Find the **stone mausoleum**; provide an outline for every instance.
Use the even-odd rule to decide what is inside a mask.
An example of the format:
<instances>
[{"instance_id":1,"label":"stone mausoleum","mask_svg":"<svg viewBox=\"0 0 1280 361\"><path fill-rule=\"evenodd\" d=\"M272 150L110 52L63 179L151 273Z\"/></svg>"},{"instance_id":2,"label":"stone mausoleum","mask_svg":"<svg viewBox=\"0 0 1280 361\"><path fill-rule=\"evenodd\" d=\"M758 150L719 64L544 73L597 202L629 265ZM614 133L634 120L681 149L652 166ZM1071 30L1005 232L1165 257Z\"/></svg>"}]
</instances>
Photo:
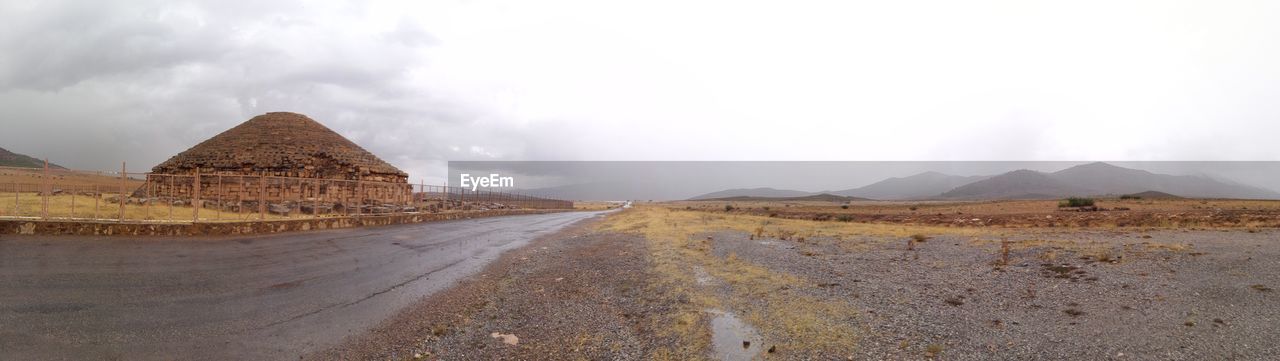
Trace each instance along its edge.
<instances>
[{"instance_id":1,"label":"stone mausoleum","mask_svg":"<svg viewBox=\"0 0 1280 361\"><path fill-rule=\"evenodd\" d=\"M215 199L224 206L233 199L237 206L250 202L254 204L261 198L272 204L318 202L340 207L344 204L402 204L411 194L407 174L316 121L302 114L286 112L273 112L254 117L183 152L154 167L145 190L139 190L153 196L190 198L198 188L202 204ZM195 181L200 174L198 187Z\"/></svg>"}]
</instances>

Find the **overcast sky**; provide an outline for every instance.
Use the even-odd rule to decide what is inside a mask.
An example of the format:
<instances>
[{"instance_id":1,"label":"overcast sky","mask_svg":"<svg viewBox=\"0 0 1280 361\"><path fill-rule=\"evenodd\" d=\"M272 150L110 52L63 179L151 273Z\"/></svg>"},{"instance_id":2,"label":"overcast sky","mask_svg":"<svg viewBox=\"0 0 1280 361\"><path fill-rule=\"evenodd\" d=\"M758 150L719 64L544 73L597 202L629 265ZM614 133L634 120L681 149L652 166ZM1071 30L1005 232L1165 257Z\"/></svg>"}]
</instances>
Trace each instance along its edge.
<instances>
[{"instance_id":1,"label":"overcast sky","mask_svg":"<svg viewBox=\"0 0 1280 361\"><path fill-rule=\"evenodd\" d=\"M732 1L710 2L670 1L306 1L0 1L0 147L81 169L116 169L122 159L140 171L253 116L271 111L294 111L311 116L418 178L442 183L447 160L1280 160L1280 2L1274 1Z\"/></svg>"}]
</instances>

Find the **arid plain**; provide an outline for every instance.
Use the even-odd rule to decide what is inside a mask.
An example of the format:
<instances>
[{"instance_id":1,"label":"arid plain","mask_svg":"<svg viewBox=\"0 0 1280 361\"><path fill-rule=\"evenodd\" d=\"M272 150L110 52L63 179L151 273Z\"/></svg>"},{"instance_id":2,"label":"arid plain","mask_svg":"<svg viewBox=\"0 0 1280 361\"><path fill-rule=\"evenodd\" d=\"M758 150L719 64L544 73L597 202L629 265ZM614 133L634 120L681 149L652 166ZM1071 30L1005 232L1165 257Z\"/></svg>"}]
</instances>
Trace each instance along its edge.
<instances>
[{"instance_id":1,"label":"arid plain","mask_svg":"<svg viewBox=\"0 0 1280 361\"><path fill-rule=\"evenodd\" d=\"M1280 235L1274 229L1280 202L1194 199L1098 199L1098 211L1068 210L1052 201L912 202L734 202L712 201L637 204L506 254L478 277L410 307L368 335L315 358L369 357L467 359L933 359L948 360L1033 359L1264 359L1279 352L1274 343L1280 334L1272 325L1280 316L1275 287L1280 286Z\"/></svg>"}]
</instances>

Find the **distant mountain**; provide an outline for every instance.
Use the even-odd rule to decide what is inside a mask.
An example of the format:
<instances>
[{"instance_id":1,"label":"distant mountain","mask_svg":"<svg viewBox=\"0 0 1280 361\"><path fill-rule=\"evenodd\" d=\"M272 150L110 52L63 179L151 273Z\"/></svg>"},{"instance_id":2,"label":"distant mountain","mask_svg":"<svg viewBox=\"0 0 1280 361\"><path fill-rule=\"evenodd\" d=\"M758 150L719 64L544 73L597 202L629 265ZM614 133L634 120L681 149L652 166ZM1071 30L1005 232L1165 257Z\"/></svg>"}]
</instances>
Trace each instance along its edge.
<instances>
[{"instance_id":1,"label":"distant mountain","mask_svg":"<svg viewBox=\"0 0 1280 361\"><path fill-rule=\"evenodd\" d=\"M941 198L978 199L1035 199L1054 198L1069 195L1085 195L1089 193L1086 189L1080 188L1056 179L1048 174L1024 169L1006 173L961 186L941 194Z\"/></svg>"},{"instance_id":2,"label":"distant mountain","mask_svg":"<svg viewBox=\"0 0 1280 361\"><path fill-rule=\"evenodd\" d=\"M1071 196L1114 196L1147 192L1158 192L1180 197L1217 198L1280 199L1280 193L1246 185L1224 182L1201 176L1174 176L1115 166L1107 163L1096 162L1077 166L1051 173L1046 173L1028 170L1017 170L955 188L942 194L941 198L960 199L1038 199Z\"/></svg>"},{"instance_id":3,"label":"distant mountain","mask_svg":"<svg viewBox=\"0 0 1280 361\"><path fill-rule=\"evenodd\" d=\"M796 190L768 188L732 189L688 197L700 190L686 188L680 185L664 185L638 180L597 182L536 189L514 190L521 193L545 197L576 200L670 200L679 199L702 200L745 200L754 198L799 200L803 197L815 196L814 200L842 201L863 199L894 200L957 199L1046 199L1070 196L1116 196L1146 192L1157 192L1179 197L1202 198L1280 199L1280 193L1227 180L1218 180L1206 175L1168 175L1121 167L1105 163L1088 163L1050 173L1027 170L1019 170L993 176L957 176L934 172L927 172L906 177L890 178L863 187L833 192L808 192ZM840 199L831 197L856 197L857 199Z\"/></svg>"},{"instance_id":4,"label":"distant mountain","mask_svg":"<svg viewBox=\"0 0 1280 361\"><path fill-rule=\"evenodd\" d=\"M811 195L814 193L801 191L779 189L763 187L764 188L738 189L732 189L709 193L689 198L689 200L697 200L720 199L736 197L751 197L774 198L782 198L801 197Z\"/></svg>"},{"instance_id":5,"label":"distant mountain","mask_svg":"<svg viewBox=\"0 0 1280 361\"><path fill-rule=\"evenodd\" d=\"M830 193L836 195L857 197L881 200L903 200L924 199L937 197L943 193L961 186L986 179L992 176L959 176L930 171L906 177L893 177L863 187L833 192Z\"/></svg>"},{"instance_id":6,"label":"distant mountain","mask_svg":"<svg viewBox=\"0 0 1280 361\"><path fill-rule=\"evenodd\" d=\"M852 201L865 201L870 199L855 197L841 196L824 193L811 195L794 197L770 197L748 196L739 196L719 198L697 199L690 200L709 201L799 201L810 201L833 202L840 203Z\"/></svg>"},{"instance_id":7,"label":"distant mountain","mask_svg":"<svg viewBox=\"0 0 1280 361\"><path fill-rule=\"evenodd\" d=\"M1232 182L1226 182L1203 176L1178 176L1152 173L1147 171L1120 167L1101 162L1097 162L1069 168L1053 173L1053 177L1067 183L1089 190L1095 195L1119 195L1150 191L1162 192L1178 196L1203 198L1280 198L1276 192Z\"/></svg>"},{"instance_id":8,"label":"distant mountain","mask_svg":"<svg viewBox=\"0 0 1280 361\"><path fill-rule=\"evenodd\" d=\"M1184 198L1163 192L1151 191L1145 191L1143 192L1123 195L1123 196L1140 198L1141 199L1177 199Z\"/></svg>"},{"instance_id":9,"label":"distant mountain","mask_svg":"<svg viewBox=\"0 0 1280 361\"><path fill-rule=\"evenodd\" d=\"M17 153L11 152L0 147L0 166L7 167L38 168L44 168L44 161L40 159ZM55 169L66 169L50 162L49 167Z\"/></svg>"}]
</instances>

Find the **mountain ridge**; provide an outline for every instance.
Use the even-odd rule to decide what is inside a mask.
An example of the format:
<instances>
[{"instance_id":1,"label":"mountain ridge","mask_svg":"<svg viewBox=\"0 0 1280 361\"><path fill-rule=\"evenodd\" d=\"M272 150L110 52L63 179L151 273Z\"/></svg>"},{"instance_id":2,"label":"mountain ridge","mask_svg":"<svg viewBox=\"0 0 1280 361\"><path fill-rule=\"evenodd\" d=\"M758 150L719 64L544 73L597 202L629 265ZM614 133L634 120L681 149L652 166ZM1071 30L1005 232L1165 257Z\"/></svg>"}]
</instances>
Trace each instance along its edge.
<instances>
[{"instance_id":1,"label":"mountain ridge","mask_svg":"<svg viewBox=\"0 0 1280 361\"><path fill-rule=\"evenodd\" d=\"M40 159L0 148L0 166L7 167L34 168L43 168L45 161ZM52 169L67 169L63 167L49 162L49 167Z\"/></svg>"}]
</instances>

